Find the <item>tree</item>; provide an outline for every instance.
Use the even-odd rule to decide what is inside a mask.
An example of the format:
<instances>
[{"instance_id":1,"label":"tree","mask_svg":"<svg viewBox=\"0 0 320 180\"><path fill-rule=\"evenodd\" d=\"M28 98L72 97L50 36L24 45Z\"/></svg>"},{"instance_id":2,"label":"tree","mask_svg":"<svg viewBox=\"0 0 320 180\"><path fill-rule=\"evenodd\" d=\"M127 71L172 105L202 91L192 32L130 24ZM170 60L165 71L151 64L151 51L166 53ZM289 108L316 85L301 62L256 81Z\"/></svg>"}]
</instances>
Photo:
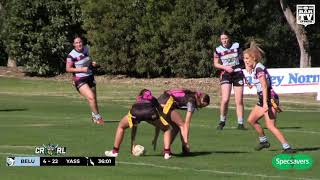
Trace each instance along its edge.
<instances>
[{"instance_id":1,"label":"tree","mask_svg":"<svg viewBox=\"0 0 320 180\"><path fill-rule=\"evenodd\" d=\"M296 23L296 21L295 17L292 12L286 0L280 0L280 4L285 17L292 30L295 34L299 45L300 53L300 68L311 67L311 59L309 43L306 32L303 26Z\"/></svg>"},{"instance_id":2,"label":"tree","mask_svg":"<svg viewBox=\"0 0 320 180\"><path fill-rule=\"evenodd\" d=\"M46 1L42 0L9 0L4 7L6 9L5 18L6 19L3 24L3 30L1 33L2 38L6 47L6 51L9 55L9 59L13 59L24 65L30 74L43 75L58 74L64 70L64 60L71 48L71 37L78 32L82 32L80 27L81 23L81 18L80 3L76 0L67 1L57 0Z\"/></svg>"}]
</instances>

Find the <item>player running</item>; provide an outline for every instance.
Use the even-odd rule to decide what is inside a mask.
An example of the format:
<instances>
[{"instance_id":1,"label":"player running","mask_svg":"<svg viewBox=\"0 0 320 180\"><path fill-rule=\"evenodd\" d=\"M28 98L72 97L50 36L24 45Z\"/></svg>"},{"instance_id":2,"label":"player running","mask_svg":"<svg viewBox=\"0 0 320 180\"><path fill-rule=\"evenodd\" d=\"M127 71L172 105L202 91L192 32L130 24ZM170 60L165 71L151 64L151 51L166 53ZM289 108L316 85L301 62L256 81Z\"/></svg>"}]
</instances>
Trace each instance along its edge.
<instances>
[{"instance_id":1,"label":"player running","mask_svg":"<svg viewBox=\"0 0 320 180\"><path fill-rule=\"evenodd\" d=\"M73 43L74 48L68 55L66 62L66 72L73 73L73 83L78 92L87 99L89 105L92 112L91 114L93 122L100 125L104 124L103 117L100 115L97 103L96 87L96 83L93 74L93 69L99 66L95 62L91 60L89 56L89 52L88 48L83 46L82 37L76 36Z\"/></svg>"},{"instance_id":2,"label":"player running","mask_svg":"<svg viewBox=\"0 0 320 180\"><path fill-rule=\"evenodd\" d=\"M250 48L246 49L244 52L244 60L246 69L249 73L253 75L253 83L256 87L259 100L257 104L253 108L248 118L248 122L258 133L260 142L256 148L255 146L255 150L259 151L265 148L269 148L270 145L262 127L258 122L264 116L266 126L279 141L282 145L283 151L285 153L295 153L295 150L291 148L281 131L276 127L276 118L277 112L281 112L281 109L279 107L279 98L272 88L271 79L266 67L260 62L264 54L264 53L255 42L251 42Z\"/></svg>"}]
</instances>

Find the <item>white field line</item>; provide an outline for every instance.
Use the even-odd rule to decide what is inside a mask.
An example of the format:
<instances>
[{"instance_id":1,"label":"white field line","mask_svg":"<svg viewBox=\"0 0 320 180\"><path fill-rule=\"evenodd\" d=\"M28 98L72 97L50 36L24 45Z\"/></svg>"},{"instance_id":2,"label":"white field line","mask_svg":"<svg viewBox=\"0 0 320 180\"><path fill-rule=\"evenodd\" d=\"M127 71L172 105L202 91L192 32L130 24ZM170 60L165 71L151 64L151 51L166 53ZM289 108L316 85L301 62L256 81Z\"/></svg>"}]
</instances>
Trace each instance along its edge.
<instances>
[{"instance_id":1,"label":"white field line","mask_svg":"<svg viewBox=\"0 0 320 180\"><path fill-rule=\"evenodd\" d=\"M281 129L281 131L291 132L295 133L299 133L314 134L320 134L320 131L316 131L304 130L295 130L285 129ZM194 124L190 126L195 127L199 127L206 128L210 128L214 127L215 129L215 126L203 125L198 125ZM237 127L236 126L233 126L229 127L224 127L224 129L237 129Z\"/></svg>"},{"instance_id":2,"label":"white field line","mask_svg":"<svg viewBox=\"0 0 320 180\"><path fill-rule=\"evenodd\" d=\"M151 167L167 169L174 170L188 171L188 172L192 171L197 172L204 172L216 174L224 174L238 176L247 176L252 177L267 178L272 179L270 178L282 179L286 179L305 180L316 180L318 179L310 178L299 178L284 176L277 176L262 174L258 174L243 172L227 171L223 171L211 169L203 169L189 168L174 166L169 166L159 165L148 163L139 162L135 163L136 162L117 161L117 163L122 164L134 165L141 166L147 166Z\"/></svg>"},{"instance_id":3,"label":"white field line","mask_svg":"<svg viewBox=\"0 0 320 180\"><path fill-rule=\"evenodd\" d=\"M0 145L0 149L3 149L1 148L6 149L35 149L35 146L25 145Z\"/></svg>"},{"instance_id":4,"label":"white field line","mask_svg":"<svg viewBox=\"0 0 320 180\"><path fill-rule=\"evenodd\" d=\"M319 110L314 110L300 109L296 108L298 109L288 108L283 108L284 111L287 112L285 111L294 112L320 112L320 107ZM207 107L215 109L219 109L221 107L217 105L211 105L207 106ZM244 109L247 110L251 110L254 105L250 107L249 106L245 106ZM236 109L235 106L230 106L227 108L232 109Z\"/></svg>"},{"instance_id":5,"label":"white field line","mask_svg":"<svg viewBox=\"0 0 320 180\"><path fill-rule=\"evenodd\" d=\"M153 164L149 163L137 162L117 161L116 160L117 163L122 164L130 165L145 166L157 168L160 168L174 170L186 171L191 172L189 171L199 172L203 172L215 174L224 174L236 176L244 176L253 177L275 179L284 179L303 180L318 180L320 179L310 178L298 178L286 176L278 176L262 174L258 174L243 172L227 171L223 171L211 169L204 169L188 168L176 166L168 166ZM36 155L24 154L10 153L4 152L0 152L0 155L17 156L34 156Z\"/></svg>"}]
</instances>

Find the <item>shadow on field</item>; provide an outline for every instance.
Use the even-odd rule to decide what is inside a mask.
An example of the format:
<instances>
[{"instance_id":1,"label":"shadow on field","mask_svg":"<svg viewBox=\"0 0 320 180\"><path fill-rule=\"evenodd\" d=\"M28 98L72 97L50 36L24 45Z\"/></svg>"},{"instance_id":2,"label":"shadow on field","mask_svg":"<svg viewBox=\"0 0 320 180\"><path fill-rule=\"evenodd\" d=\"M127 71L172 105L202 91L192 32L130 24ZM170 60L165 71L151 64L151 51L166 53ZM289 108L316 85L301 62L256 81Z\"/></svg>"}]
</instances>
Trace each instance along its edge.
<instances>
[{"instance_id":1,"label":"shadow on field","mask_svg":"<svg viewBox=\"0 0 320 180\"><path fill-rule=\"evenodd\" d=\"M0 109L0 112L8 112L21 111L26 111L29 109L25 108L19 108L21 109L16 108L18 109Z\"/></svg>"},{"instance_id":2,"label":"shadow on field","mask_svg":"<svg viewBox=\"0 0 320 180\"><path fill-rule=\"evenodd\" d=\"M307 147L303 148L295 148L295 150L299 152L310 151L316 151L320 150L320 147Z\"/></svg>"},{"instance_id":3,"label":"shadow on field","mask_svg":"<svg viewBox=\"0 0 320 180\"><path fill-rule=\"evenodd\" d=\"M300 148L292 148L298 152L311 151L319 151L320 149L320 147L304 147ZM277 151L281 152L283 150L281 149L271 149L268 151Z\"/></svg>"},{"instance_id":4,"label":"shadow on field","mask_svg":"<svg viewBox=\"0 0 320 180\"><path fill-rule=\"evenodd\" d=\"M299 127L296 126L292 127L276 127L279 129L301 129L303 127ZM268 128L264 128L262 129L266 129Z\"/></svg>"},{"instance_id":5,"label":"shadow on field","mask_svg":"<svg viewBox=\"0 0 320 180\"><path fill-rule=\"evenodd\" d=\"M197 152L191 152L187 154L173 154L173 156L180 157L189 157L202 156L211 154L215 153L220 154L234 154L243 153L247 153L249 152L239 151L201 151Z\"/></svg>"},{"instance_id":6,"label":"shadow on field","mask_svg":"<svg viewBox=\"0 0 320 180\"><path fill-rule=\"evenodd\" d=\"M120 122L120 120L104 120L105 123L116 123Z\"/></svg>"}]
</instances>

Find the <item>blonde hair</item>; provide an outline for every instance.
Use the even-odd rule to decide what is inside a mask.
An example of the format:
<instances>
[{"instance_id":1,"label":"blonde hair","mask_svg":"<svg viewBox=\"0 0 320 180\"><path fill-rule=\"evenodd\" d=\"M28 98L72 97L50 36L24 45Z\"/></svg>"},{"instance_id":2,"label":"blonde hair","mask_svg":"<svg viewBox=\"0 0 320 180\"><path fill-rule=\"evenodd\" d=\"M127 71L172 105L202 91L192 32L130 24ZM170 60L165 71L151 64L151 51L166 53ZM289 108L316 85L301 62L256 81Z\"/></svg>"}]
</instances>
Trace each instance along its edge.
<instances>
[{"instance_id":1,"label":"blonde hair","mask_svg":"<svg viewBox=\"0 0 320 180\"><path fill-rule=\"evenodd\" d=\"M251 41L250 45L250 49L249 47L248 49L244 50L243 54L248 54L254 58L256 62L260 62L263 58L265 53L264 52L260 47L260 44L256 43L255 41Z\"/></svg>"}]
</instances>

